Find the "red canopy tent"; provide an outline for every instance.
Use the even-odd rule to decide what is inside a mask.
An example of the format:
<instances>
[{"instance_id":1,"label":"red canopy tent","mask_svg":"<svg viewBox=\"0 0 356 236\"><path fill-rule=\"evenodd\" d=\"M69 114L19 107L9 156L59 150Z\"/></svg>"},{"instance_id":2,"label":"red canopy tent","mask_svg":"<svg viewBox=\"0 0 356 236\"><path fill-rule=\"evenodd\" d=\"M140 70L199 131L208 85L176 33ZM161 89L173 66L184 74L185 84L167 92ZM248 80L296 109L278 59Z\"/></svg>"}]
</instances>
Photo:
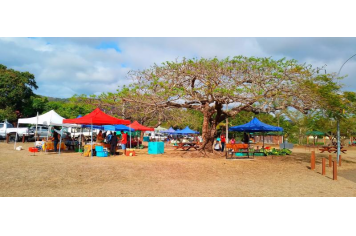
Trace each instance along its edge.
<instances>
[{"instance_id":1,"label":"red canopy tent","mask_svg":"<svg viewBox=\"0 0 356 236\"><path fill-rule=\"evenodd\" d=\"M106 125L121 124L126 125L130 124L130 120L124 120L116 118L106 114L103 112L98 108L97 107L94 111L89 114L79 118L73 119L64 119L63 122L64 123L80 124L87 125Z\"/></svg>"},{"instance_id":2,"label":"red canopy tent","mask_svg":"<svg viewBox=\"0 0 356 236\"><path fill-rule=\"evenodd\" d=\"M79 118L73 119L64 119L63 122L64 123L80 124L85 125L116 125L121 124L126 125L130 124L130 120L124 120L116 118L106 114L103 112L98 108L96 108L96 109L87 115L84 116ZM91 135L91 146L93 142L93 138ZM94 127L90 128L93 129L93 128ZM93 154L93 152L90 153Z\"/></svg>"},{"instance_id":3,"label":"red canopy tent","mask_svg":"<svg viewBox=\"0 0 356 236\"><path fill-rule=\"evenodd\" d=\"M135 121L131 124L127 126L135 130L142 131L154 131L154 128L147 127L140 124L136 121Z\"/></svg>"},{"instance_id":4,"label":"red canopy tent","mask_svg":"<svg viewBox=\"0 0 356 236\"><path fill-rule=\"evenodd\" d=\"M135 121L131 124L127 126L137 131L154 131L154 128L147 127L140 124L136 121ZM130 148L131 146L131 136L130 138Z\"/></svg>"}]
</instances>

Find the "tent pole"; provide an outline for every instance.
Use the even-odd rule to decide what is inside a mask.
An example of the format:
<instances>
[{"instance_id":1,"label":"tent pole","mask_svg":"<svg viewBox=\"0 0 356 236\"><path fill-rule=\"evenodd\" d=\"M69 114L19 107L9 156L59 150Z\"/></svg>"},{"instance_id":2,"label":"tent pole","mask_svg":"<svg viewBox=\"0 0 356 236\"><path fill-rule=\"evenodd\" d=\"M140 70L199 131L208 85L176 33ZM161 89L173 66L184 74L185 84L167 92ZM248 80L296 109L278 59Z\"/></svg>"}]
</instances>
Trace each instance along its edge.
<instances>
[{"instance_id":1,"label":"tent pole","mask_svg":"<svg viewBox=\"0 0 356 236\"><path fill-rule=\"evenodd\" d=\"M80 145L79 143L80 147L81 150L81 146L84 135L83 137L83 130L82 132L83 129L81 124L80 140L79 138ZM85 138L84 139L85 141Z\"/></svg>"},{"instance_id":2,"label":"tent pole","mask_svg":"<svg viewBox=\"0 0 356 236\"><path fill-rule=\"evenodd\" d=\"M61 152L61 147L63 132L63 126L61 126L61 134L59 146L59 155Z\"/></svg>"},{"instance_id":3,"label":"tent pole","mask_svg":"<svg viewBox=\"0 0 356 236\"><path fill-rule=\"evenodd\" d=\"M91 121L91 160L93 157L93 124Z\"/></svg>"},{"instance_id":4,"label":"tent pole","mask_svg":"<svg viewBox=\"0 0 356 236\"><path fill-rule=\"evenodd\" d=\"M15 140L14 149L16 149L16 145L18 133L16 131ZM17 124L17 131L19 127L19 121ZM7 135L5 130L5 137Z\"/></svg>"},{"instance_id":5,"label":"tent pole","mask_svg":"<svg viewBox=\"0 0 356 236\"><path fill-rule=\"evenodd\" d=\"M37 133L38 119L38 111L37 113L37 117L36 124L35 137L35 144L36 142L37 137Z\"/></svg>"},{"instance_id":6,"label":"tent pole","mask_svg":"<svg viewBox=\"0 0 356 236\"><path fill-rule=\"evenodd\" d=\"M131 127L129 127L130 135L130 150L131 148Z\"/></svg>"},{"instance_id":7,"label":"tent pole","mask_svg":"<svg viewBox=\"0 0 356 236\"><path fill-rule=\"evenodd\" d=\"M45 153L47 153L47 146L48 138L51 127L52 126L48 126L48 130L47 135L46 142L44 146L45 146Z\"/></svg>"}]
</instances>

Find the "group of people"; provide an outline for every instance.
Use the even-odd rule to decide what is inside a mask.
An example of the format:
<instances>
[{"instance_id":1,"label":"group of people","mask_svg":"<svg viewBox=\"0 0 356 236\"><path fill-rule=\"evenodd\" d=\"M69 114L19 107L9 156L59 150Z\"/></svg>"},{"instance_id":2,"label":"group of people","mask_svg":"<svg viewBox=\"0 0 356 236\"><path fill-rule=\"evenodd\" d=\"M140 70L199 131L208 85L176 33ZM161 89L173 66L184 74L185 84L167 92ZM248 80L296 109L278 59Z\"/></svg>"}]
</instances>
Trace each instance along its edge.
<instances>
[{"instance_id":1,"label":"group of people","mask_svg":"<svg viewBox=\"0 0 356 236\"><path fill-rule=\"evenodd\" d=\"M225 148L226 140L225 134L224 133L219 136L221 137L216 138L213 145L214 149L214 150L223 152ZM248 134L245 132L244 132L242 140L243 143L248 144L250 139L249 134ZM236 142L235 138L234 137L229 140L230 145L231 144L235 144Z\"/></svg>"},{"instance_id":2,"label":"group of people","mask_svg":"<svg viewBox=\"0 0 356 236\"><path fill-rule=\"evenodd\" d=\"M105 131L104 135L101 130L97 136L97 142L103 142L110 144L110 153L111 155L115 155L116 153L116 148L120 142L121 146L121 147L124 153L125 154L126 154L127 136L127 134L122 131L121 132L121 139L119 139L116 132L113 132L109 131L107 135Z\"/></svg>"}]
</instances>

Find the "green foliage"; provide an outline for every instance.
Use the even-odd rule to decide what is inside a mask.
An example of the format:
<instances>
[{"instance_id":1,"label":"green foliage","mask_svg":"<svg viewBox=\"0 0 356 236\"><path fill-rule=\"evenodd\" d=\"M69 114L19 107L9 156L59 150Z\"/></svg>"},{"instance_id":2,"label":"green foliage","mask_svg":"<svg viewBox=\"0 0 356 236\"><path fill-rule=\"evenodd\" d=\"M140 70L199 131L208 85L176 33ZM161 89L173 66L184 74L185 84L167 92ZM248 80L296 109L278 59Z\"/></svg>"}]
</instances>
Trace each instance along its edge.
<instances>
[{"instance_id":1,"label":"green foliage","mask_svg":"<svg viewBox=\"0 0 356 236\"><path fill-rule=\"evenodd\" d=\"M44 112L47 112L51 110L55 110L57 113L63 117L70 119L71 118L75 118L79 115L84 115L88 114L93 111L94 107L94 106L78 102L76 98L72 97L69 102L57 101L53 101L49 102L46 104Z\"/></svg>"},{"instance_id":2,"label":"green foliage","mask_svg":"<svg viewBox=\"0 0 356 236\"><path fill-rule=\"evenodd\" d=\"M14 112L19 110L19 114L23 113L25 108L33 106L32 105L31 97L35 95L32 90L38 88L35 80L34 75L28 72L22 72L11 69L9 69L5 66L0 64L0 109L5 110L1 113L6 115L10 121L14 121L17 118L11 114L13 113L8 111L12 110Z\"/></svg>"},{"instance_id":3,"label":"green foliage","mask_svg":"<svg viewBox=\"0 0 356 236\"><path fill-rule=\"evenodd\" d=\"M270 150L264 150L265 155L280 155L284 156L285 155L289 155L293 152L291 150L287 149L277 149L273 148Z\"/></svg>"},{"instance_id":4,"label":"green foliage","mask_svg":"<svg viewBox=\"0 0 356 236\"><path fill-rule=\"evenodd\" d=\"M17 117L15 111L14 113L13 108L9 107L8 107L4 109L0 109L0 122L2 122L6 120L7 119L9 121L15 121Z\"/></svg>"}]
</instances>

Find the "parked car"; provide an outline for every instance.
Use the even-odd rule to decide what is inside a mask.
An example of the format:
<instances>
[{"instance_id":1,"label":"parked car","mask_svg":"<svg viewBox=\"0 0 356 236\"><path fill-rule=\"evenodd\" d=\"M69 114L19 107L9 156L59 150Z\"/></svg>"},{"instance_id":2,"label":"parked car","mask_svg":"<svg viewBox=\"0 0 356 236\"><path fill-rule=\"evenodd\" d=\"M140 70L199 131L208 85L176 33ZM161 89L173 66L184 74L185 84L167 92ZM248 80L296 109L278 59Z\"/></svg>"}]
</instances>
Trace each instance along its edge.
<instances>
[{"instance_id":1,"label":"parked car","mask_svg":"<svg viewBox=\"0 0 356 236\"><path fill-rule=\"evenodd\" d=\"M0 138L4 138L5 139L7 134L10 134L9 139L9 141L15 141L16 137L16 133L17 135L17 141L19 141L23 136L24 134L26 137L30 137L34 135L35 134L31 133L27 127L25 128L14 128L13 125L7 122L3 122L5 123L0 123Z\"/></svg>"},{"instance_id":2,"label":"parked car","mask_svg":"<svg viewBox=\"0 0 356 236\"><path fill-rule=\"evenodd\" d=\"M84 128L68 127L69 128L64 128L65 131L70 133L71 137L75 139L77 139L81 134L88 138L92 137L91 136L91 129L89 128ZM99 130L95 129L93 129L93 140L97 135L98 132L99 134Z\"/></svg>"},{"instance_id":3,"label":"parked car","mask_svg":"<svg viewBox=\"0 0 356 236\"><path fill-rule=\"evenodd\" d=\"M50 137L51 135L51 133L49 133L49 129L48 126L37 126L37 135L40 139ZM29 129L29 131L32 135L28 138L31 142L32 140L34 141L36 133L36 126L31 126Z\"/></svg>"}]
</instances>

